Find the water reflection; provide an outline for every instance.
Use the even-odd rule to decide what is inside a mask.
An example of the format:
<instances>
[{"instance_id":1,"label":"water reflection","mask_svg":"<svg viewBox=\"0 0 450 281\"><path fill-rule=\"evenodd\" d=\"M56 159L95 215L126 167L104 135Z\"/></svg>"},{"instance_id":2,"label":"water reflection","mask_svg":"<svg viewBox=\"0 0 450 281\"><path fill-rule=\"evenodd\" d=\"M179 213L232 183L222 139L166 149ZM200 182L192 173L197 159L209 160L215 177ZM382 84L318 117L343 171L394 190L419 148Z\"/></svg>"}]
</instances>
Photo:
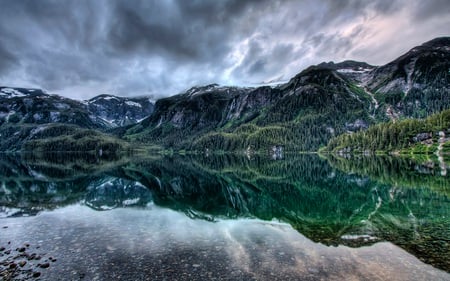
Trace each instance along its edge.
<instances>
[{"instance_id":1,"label":"water reflection","mask_svg":"<svg viewBox=\"0 0 450 281\"><path fill-rule=\"evenodd\" d=\"M423 263L391 243L378 243L370 247L350 248L345 246L329 247L319 243L314 243L294 230L289 225L252 219L221 220L213 223L202 220L192 220L178 212L155 206L148 206L148 212L132 208L120 208L105 212L99 212L77 205L73 205L50 212L45 212L32 219L26 218L9 222L8 228L0 232L0 241L14 236L12 248L17 247L21 241L26 241L46 254L42 260L49 256L57 257L57 261L43 272L41 280L272 280L449 280L448 274Z\"/></svg>"},{"instance_id":2,"label":"water reflection","mask_svg":"<svg viewBox=\"0 0 450 281\"><path fill-rule=\"evenodd\" d=\"M314 155L284 155L280 161L254 155L250 158L233 155L186 156L156 158L152 159L141 158L102 160L93 155L55 157L59 160L27 155L20 158L9 156L0 158L0 205L2 217L34 215L43 210L50 210L77 203L83 204L95 210L106 210L123 207L147 208L153 204L185 213L188 217L211 221L219 221L223 219L254 218L270 221L274 219L288 223L299 232L313 241L328 245L342 245L357 247L383 241L389 241L403 248L424 261L445 270L450 269L450 219L449 178L433 170L441 170L441 165L434 167L428 163L419 164L414 161L396 158L366 158L346 159L338 158L322 159Z\"/></svg>"}]
</instances>

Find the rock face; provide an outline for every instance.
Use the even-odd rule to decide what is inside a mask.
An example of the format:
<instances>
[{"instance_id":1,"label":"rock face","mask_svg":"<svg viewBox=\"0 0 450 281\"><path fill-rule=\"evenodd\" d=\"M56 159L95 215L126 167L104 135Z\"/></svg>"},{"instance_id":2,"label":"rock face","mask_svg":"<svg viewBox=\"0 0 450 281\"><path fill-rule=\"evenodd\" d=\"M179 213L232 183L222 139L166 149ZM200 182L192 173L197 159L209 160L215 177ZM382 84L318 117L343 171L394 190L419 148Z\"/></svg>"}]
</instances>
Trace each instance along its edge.
<instances>
[{"instance_id":1,"label":"rock face","mask_svg":"<svg viewBox=\"0 0 450 281\"><path fill-rule=\"evenodd\" d=\"M86 101L88 110L92 115L106 122L107 126L116 127L134 124L149 116L153 111L154 106L150 99L146 97L127 98L108 95L101 95Z\"/></svg>"},{"instance_id":2,"label":"rock face","mask_svg":"<svg viewBox=\"0 0 450 281\"><path fill-rule=\"evenodd\" d=\"M153 124L157 129L163 124L171 124L174 128L191 129L196 129L213 128L226 121L231 114L236 114L238 113L225 110L232 108L233 99L242 98L251 90L249 88L223 87L214 84L201 87L194 87L182 94L159 100L155 103L155 112L147 119L141 123L145 126Z\"/></svg>"},{"instance_id":3,"label":"rock face","mask_svg":"<svg viewBox=\"0 0 450 281\"><path fill-rule=\"evenodd\" d=\"M450 103L450 37L444 37L432 40L414 48L390 63L376 68L363 77L360 82L371 91L382 104L380 108L380 115L385 114L386 110L389 109L404 117L417 117L422 118L432 113L438 112L448 108Z\"/></svg>"},{"instance_id":4,"label":"rock face","mask_svg":"<svg viewBox=\"0 0 450 281\"><path fill-rule=\"evenodd\" d=\"M415 142L421 142L432 138L432 134L430 133L420 133L415 136L414 136L412 140Z\"/></svg>"}]
</instances>

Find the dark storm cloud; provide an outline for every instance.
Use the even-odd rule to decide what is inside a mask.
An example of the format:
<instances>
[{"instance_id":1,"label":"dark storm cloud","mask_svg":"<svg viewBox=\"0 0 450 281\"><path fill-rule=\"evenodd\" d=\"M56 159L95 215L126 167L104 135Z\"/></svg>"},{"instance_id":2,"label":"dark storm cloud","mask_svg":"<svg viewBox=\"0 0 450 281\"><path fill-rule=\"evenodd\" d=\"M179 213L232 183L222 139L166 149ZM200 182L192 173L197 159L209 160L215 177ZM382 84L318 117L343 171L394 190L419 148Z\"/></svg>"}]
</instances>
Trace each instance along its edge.
<instances>
[{"instance_id":1,"label":"dark storm cloud","mask_svg":"<svg viewBox=\"0 0 450 281\"><path fill-rule=\"evenodd\" d=\"M173 94L197 84L213 83L242 84L288 78L309 65L323 60L366 59L373 63L383 63L408 48L437 36L445 35L446 27L450 22L450 8L446 0L419 1L395 0L360 1L355 0L345 1L326 0L316 1L230 0L216 1L210 0L180 1L72 0L21 0L2 0L0 12L0 85L43 87L52 92L79 98L85 98L108 92L123 95L138 95L151 94L157 97Z\"/></svg>"},{"instance_id":2,"label":"dark storm cloud","mask_svg":"<svg viewBox=\"0 0 450 281\"><path fill-rule=\"evenodd\" d=\"M129 1L117 2L112 9L114 19L111 24L108 34L108 40L116 52L121 52L135 54L136 52L152 54L157 53L161 55L172 56L176 59L199 62L220 59L230 51L231 45L230 39L234 36L235 27L233 21L247 11L250 6L255 10L267 1L250 1L235 0L231 1L180 1L176 2L162 1L148 1L134 2L131 7Z\"/></svg>"},{"instance_id":3,"label":"dark storm cloud","mask_svg":"<svg viewBox=\"0 0 450 281\"><path fill-rule=\"evenodd\" d=\"M447 18L450 14L450 4L448 0L429 0L427 1L423 1L419 2L414 14L415 18L419 20L427 20L436 16L447 16Z\"/></svg>"},{"instance_id":4,"label":"dark storm cloud","mask_svg":"<svg viewBox=\"0 0 450 281\"><path fill-rule=\"evenodd\" d=\"M8 68L12 67L16 61L16 59L4 46L0 45L0 73L5 72L9 69Z\"/></svg>"},{"instance_id":5,"label":"dark storm cloud","mask_svg":"<svg viewBox=\"0 0 450 281\"><path fill-rule=\"evenodd\" d=\"M294 48L293 44L276 43L270 49L266 45L267 39L261 38L257 38L250 41L247 52L244 59L237 68L234 69L232 75L239 77L247 77L252 78L252 81L244 81L255 83L267 80L273 80L274 76L279 77L280 75L279 70L283 68L287 61L294 59L299 56L301 56ZM268 72L270 76L267 76Z\"/></svg>"}]
</instances>

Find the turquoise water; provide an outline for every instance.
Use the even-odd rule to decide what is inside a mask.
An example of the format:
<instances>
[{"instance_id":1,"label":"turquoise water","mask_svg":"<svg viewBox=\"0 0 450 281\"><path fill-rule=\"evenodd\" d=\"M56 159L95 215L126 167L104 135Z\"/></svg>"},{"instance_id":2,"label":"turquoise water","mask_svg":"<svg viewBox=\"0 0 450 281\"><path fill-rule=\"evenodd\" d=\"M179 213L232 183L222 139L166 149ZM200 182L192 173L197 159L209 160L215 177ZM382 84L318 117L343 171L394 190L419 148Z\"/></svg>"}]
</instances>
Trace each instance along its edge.
<instances>
[{"instance_id":1,"label":"turquoise water","mask_svg":"<svg viewBox=\"0 0 450 281\"><path fill-rule=\"evenodd\" d=\"M265 156L210 155L206 156L143 157L125 157L121 159L100 159L90 155L17 156L5 155L0 158L0 240L3 279L33 279L35 272L43 280L271 280L450 280L450 179L441 165L430 160L415 161L397 158L335 158L323 159L315 155L286 155L275 160ZM22 267L18 264L21 260L28 261ZM29 258L33 253L41 259ZM11 263L17 263L16 267L10 268Z\"/></svg>"}]
</instances>

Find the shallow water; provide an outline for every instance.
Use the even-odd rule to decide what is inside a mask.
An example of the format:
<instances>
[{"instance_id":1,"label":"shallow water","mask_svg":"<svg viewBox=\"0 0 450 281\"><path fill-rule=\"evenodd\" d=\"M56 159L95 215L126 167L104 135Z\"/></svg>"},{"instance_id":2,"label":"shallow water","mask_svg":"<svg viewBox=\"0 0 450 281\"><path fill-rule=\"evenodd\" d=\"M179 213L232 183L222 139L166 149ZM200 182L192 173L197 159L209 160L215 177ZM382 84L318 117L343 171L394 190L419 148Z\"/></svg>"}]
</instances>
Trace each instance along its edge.
<instances>
[{"instance_id":1,"label":"shallow water","mask_svg":"<svg viewBox=\"0 0 450 281\"><path fill-rule=\"evenodd\" d=\"M2 158L0 162L0 206L2 218L0 224L1 269L3 278L30 279L39 271L39 280L297 280L450 280L449 257L450 218L449 179L429 163L419 164L410 160L385 158L369 159L321 159L313 155L289 156L275 161L265 157L247 158L228 156L158 158L154 159L118 159L111 161L79 157L38 158L27 156ZM19 261L27 262L22 268ZM10 269L11 262L18 266Z\"/></svg>"}]
</instances>

